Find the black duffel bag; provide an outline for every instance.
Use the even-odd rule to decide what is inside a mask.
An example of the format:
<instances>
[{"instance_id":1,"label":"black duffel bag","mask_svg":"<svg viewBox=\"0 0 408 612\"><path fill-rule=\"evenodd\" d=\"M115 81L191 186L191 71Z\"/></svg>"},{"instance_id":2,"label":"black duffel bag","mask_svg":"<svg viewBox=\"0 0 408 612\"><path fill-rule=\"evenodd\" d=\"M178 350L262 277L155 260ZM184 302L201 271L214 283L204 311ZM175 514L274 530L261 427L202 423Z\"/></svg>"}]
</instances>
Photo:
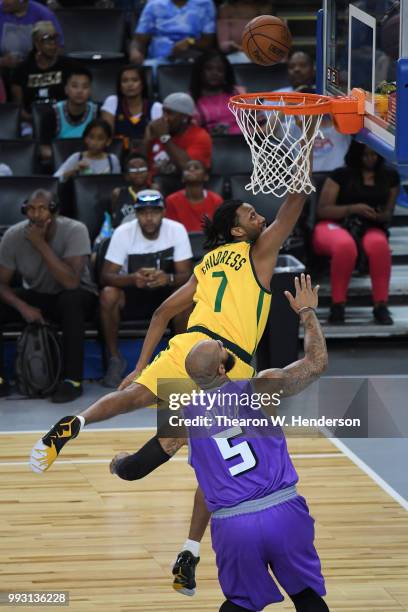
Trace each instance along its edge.
<instances>
[{"instance_id":1,"label":"black duffel bag","mask_svg":"<svg viewBox=\"0 0 408 612\"><path fill-rule=\"evenodd\" d=\"M30 398L39 398L46 397L52 394L58 384L62 370L62 353L56 330L48 324L31 323L26 326L17 342L15 367L16 385L19 393Z\"/></svg>"}]
</instances>

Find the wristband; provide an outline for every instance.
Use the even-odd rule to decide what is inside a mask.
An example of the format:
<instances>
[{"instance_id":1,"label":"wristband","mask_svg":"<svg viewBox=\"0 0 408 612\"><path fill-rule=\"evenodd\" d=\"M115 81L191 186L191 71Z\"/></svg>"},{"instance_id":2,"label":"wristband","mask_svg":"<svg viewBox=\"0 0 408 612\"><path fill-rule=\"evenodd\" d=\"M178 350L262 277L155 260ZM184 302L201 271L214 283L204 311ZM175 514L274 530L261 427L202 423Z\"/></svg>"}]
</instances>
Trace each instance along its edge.
<instances>
[{"instance_id":1,"label":"wristband","mask_svg":"<svg viewBox=\"0 0 408 612\"><path fill-rule=\"evenodd\" d=\"M312 307L304 306L306 307L302 307L298 312L299 317L301 313L310 310L314 312L316 315L316 310Z\"/></svg>"}]
</instances>

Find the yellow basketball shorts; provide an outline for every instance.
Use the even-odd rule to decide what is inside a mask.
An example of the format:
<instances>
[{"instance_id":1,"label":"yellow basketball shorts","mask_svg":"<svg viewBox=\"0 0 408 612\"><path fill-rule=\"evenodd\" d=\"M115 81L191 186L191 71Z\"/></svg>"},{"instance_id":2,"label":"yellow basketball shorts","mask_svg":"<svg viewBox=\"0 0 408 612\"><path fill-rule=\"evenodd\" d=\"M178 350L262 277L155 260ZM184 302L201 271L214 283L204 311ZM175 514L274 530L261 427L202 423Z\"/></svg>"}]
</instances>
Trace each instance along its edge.
<instances>
[{"instance_id":1,"label":"yellow basketball shorts","mask_svg":"<svg viewBox=\"0 0 408 612\"><path fill-rule=\"evenodd\" d=\"M154 395L158 396L158 380L163 379L183 379L187 382L189 378L185 368L185 360L188 354L195 344L201 341L210 339L208 335L200 332L188 332L190 333L178 334L171 339L167 348L159 353L155 358L152 363L148 365L134 381L147 387ZM253 377L255 373L254 368L243 361L234 353L236 360L234 366L231 370L228 375L232 379L244 379ZM235 351L228 349L232 354Z\"/></svg>"}]
</instances>

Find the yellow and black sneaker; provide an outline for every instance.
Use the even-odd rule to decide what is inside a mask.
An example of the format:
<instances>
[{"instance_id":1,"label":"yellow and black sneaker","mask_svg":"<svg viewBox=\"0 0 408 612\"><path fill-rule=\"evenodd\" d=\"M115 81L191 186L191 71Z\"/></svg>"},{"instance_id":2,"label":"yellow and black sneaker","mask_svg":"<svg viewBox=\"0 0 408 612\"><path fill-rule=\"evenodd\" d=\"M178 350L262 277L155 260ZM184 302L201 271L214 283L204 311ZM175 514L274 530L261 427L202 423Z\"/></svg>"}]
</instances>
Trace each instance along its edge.
<instances>
[{"instance_id":1,"label":"yellow and black sneaker","mask_svg":"<svg viewBox=\"0 0 408 612\"><path fill-rule=\"evenodd\" d=\"M196 590L195 571L197 565L201 557L196 557L188 550L184 550L179 554L173 567L172 572L175 577L172 585L174 590L181 594L189 596L193 596Z\"/></svg>"},{"instance_id":2,"label":"yellow and black sneaker","mask_svg":"<svg viewBox=\"0 0 408 612\"><path fill-rule=\"evenodd\" d=\"M52 428L45 436L36 442L31 452L30 461L30 466L33 471L37 473L45 472L53 463L66 443L78 435L83 425L83 418L76 416L65 416L56 424Z\"/></svg>"}]
</instances>

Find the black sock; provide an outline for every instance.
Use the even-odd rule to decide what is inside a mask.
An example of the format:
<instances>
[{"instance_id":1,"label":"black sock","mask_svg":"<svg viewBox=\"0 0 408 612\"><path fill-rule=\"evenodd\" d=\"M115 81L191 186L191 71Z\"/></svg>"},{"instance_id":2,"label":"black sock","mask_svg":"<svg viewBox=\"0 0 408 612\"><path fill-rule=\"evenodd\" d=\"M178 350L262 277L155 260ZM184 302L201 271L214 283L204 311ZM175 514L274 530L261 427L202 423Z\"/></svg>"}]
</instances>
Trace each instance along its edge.
<instances>
[{"instance_id":1,"label":"black sock","mask_svg":"<svg viewBox=\"0 0 408 612\"><path fill-rule=\"evenodd\" d=\"M300 592L295 595L290 596L295 605L296 611L299 612L329 612L329 608L325 602L312 588L307 588Z\"/></svg>"},{"instance_id":2,"label":"black sock","mask_svg":"<svg viewBox=\"0 0 408 612\"><path fill-rule=\"evenodd\" d=\"M252 612L248 609L240 606L228 600L222 604L222 605L219 610L219 612Z\"/></svg>"}]
</instances>

